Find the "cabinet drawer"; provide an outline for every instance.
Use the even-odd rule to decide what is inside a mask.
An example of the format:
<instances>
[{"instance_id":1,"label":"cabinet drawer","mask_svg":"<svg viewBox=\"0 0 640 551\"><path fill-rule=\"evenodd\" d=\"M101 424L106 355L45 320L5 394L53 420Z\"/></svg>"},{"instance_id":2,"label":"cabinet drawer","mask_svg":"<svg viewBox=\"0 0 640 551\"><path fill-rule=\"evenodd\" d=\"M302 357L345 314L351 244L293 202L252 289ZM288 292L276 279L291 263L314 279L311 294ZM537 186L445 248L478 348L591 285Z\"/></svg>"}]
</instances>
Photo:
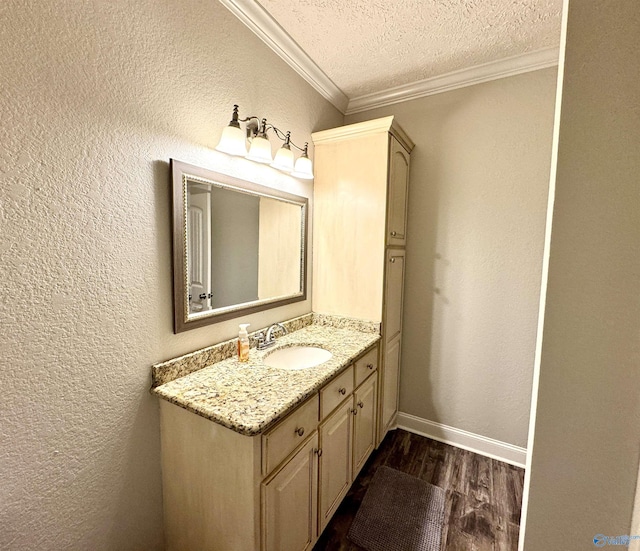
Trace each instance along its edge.
<instances>
[{"instance_id":1,"label":"cabinet drawer","mask_svg":"<svg viewBox=\"0 0 640 551\"><path fill-rule=\"evenodd\" d=\"M355 387L357 387L372 373L378 368L378 346L376 346L355 362Z\"/></svg>"},{"instance_id":2,"label":"cabinet drawer","mask_svg":"<svg viewBox=\"0 0 640 551\"><path fill-rule=\"evenodd\" d=\"M351 394L354 388L354 380L353 375L354 371L353 364L337 377L322 388L320 392L320 418L323 419L329 414L345 399Z\"/></svg>"},{"instance_id":3,"label":"cabinet drawer","mask_svg":"<svg viewBox=\"0 0 640 551\"><path fill-rule=\"evenodd\" d=\"M318 396L317 394L284 418L281 422L262 436L262 469L264 475L268 474L300 444L317 429L318 421Z\"/></svg>"}]
</instances>

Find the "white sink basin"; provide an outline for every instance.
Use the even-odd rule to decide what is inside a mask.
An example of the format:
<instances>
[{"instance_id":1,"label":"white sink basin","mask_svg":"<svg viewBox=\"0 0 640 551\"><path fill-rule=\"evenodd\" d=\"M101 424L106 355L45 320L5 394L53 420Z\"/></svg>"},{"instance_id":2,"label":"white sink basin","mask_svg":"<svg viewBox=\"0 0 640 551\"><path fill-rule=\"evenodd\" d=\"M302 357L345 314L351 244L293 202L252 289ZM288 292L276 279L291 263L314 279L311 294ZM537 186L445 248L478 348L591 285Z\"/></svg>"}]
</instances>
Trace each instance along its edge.
<instances>
[{"instance_id":1,"label":"white sink basin","mask_svg":"<svg viewBox=\"0 0 640 551\"><path fill-rule=\"evenodd\" d=\"M332 357L332 353L322 348L314 346L292 346L278 349L268 354L263 360L266 366L277 368L292 370L299 370L314 367L327 361Z\"/></svg>"}]
</instances>

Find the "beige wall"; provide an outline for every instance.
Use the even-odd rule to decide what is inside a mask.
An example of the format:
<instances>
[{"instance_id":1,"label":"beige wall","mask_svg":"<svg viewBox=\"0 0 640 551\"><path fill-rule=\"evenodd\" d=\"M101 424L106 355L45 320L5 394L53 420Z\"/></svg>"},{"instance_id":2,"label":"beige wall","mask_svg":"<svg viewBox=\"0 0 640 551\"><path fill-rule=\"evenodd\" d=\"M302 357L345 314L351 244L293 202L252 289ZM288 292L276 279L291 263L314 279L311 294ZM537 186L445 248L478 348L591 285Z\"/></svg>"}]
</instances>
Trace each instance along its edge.
<instances>
[{"instance_id":1,"label":"beige wall","mask_svg":"<svg viewBox=\"0 0 640 551\"><path fill-rule=\"evenodd\" d=\"M640 470L637 477L637 479L631 525L629 534L639 536L638 539L634 539L629 547L629 551L640 551Z\"/></svg>"},{"instance_id":2,"label":"beige wall","mask_svg":"<svg viewBox=\"0 0 640 551\"><path fill-rule=\"evenodd\" d=\"M309 197L313 186L275 173L272 169L222 155L212 150L237 101L242 112L267 116L292 132L294 140L310 141L310 132L342 124L342 116L217 2L208 0L140 0L32 2L4 0L0 3L0 221L1 340L0 345L0 473L0 549L154 550L162 548L158 405L148 393L151 364L236 335L237 320L176 335L172 334L169 157L248 177ZM255 327L310 311L310 301L243 318Z\"/></svg>"},{"instance_id":3,"label":"beige wall","mask_svg":"<svg viewBox=\"0 0 640 551\"><path fill-rule=\"evenodd\" d=\"M521 532L521 549L534 551L556 545L567 551L593 548L593 535L629 535L639 459L640 395L640 172L640 74L638 70L638 38L640 34L640 3L634 0L601 3L570 0L566 14L566 48L561 108L556 121L555 153L558 160L552 171L552 225L547 239L548 273L536 367L537 405L532 412L531 454L525 482L528 507L522 512L526 523Z\"/></svg>"},{"instance_id":4,"label":"beige wall","mask_svg":"<svg viewBox=\"0 0 640 551\"><path fill-rule=\"evenodd\" d=\"M400 411L519 446L526 446L537 317L550 158L556 76L556 69L547 69L427 97L348 117L347 123L393 114L417 145L413 151L410 183Z\"/></svg>"}]
</instances>

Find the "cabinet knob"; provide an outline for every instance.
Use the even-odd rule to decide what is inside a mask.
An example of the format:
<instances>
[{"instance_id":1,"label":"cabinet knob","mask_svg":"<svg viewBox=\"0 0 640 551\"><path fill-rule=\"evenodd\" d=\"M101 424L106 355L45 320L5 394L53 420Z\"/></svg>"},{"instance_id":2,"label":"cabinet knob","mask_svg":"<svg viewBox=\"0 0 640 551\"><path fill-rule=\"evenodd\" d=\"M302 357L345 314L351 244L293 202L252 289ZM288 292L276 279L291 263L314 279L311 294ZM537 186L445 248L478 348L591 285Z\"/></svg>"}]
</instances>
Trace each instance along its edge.
<instances>
[{"instance_id":1,"label":"cabinet knob","mask_svg":"<svg viewBox=\"0 0 640 551\"><path fill-rule=\"evenodd\" d=\"M321 457L322 456L323 450L321 449L314 449L314 453L319 457Z\"/></svg>"},{"instance_id":2,"label":"cabinet knob","mask_svg":"<svg viewBox=\"0 0 640 551\"><path fill-rule=\"evenodd\" d=\"M354 416L357 415L358 411L358 410L354 408L350 410L351 412Z\"/></svg>"},{"instance_id":3,"label":"cabinet knob","mask_svg":"<svg viewBox=\"0 0 640 551\"><path fill-rule=\"evenodd\" d=\"M364 407L364 403L361 401L360 400L357 404L358 407L362 409Z\"/></svg>"},{"instance_id":4,"label":"cabinet knob","mask_svg":"<svg viewBox=\"0 0 640 551\"><path fill-rule=\"evenodd\" d=\"M390 234L393 238L394 237L397 235L397 232L395 231L391 231Z\"/></svg>"},{"instance_id":5,"label":"cabinet knob","mask_svg":"<svg viewBox=\"0 0 640 551\"><path fill-rule=\"evenodd\" d=\"M346 393L346 388L342 387L338 389L338 391L341 395L345 395Z\"/></svg>"},{"instance_id":6,"label":"cabinet knob","mask_svg":"<svg viewBox=\"0 0 640 551\"><path fill-rule=\"evenodd\" d=\"M367 364L367 368L370 370L373 370L373 366L374 367L372 363L368 363L370 364Z\"/></svg>"},{"instance_id":7,"label":"cabinet knob","mask_svg":"<svg viewBox=\"0 0 640 551\"><path fill-rule=\"evenodd\" d=\"M396 260L395 257L391 257L393 258L390 258L390 263L395 263Z\"/></svg>"},{"instance_id":8,"label":"cabinet knob","mask_svg":"<svg viewBox=\"0 0 640 551\"><path fill-rule=\"evenodd\" d=\"M303 427L302 427L295 429L295 433L299 436L303 436L305 431Z\"/></svg>"}]
</instances>

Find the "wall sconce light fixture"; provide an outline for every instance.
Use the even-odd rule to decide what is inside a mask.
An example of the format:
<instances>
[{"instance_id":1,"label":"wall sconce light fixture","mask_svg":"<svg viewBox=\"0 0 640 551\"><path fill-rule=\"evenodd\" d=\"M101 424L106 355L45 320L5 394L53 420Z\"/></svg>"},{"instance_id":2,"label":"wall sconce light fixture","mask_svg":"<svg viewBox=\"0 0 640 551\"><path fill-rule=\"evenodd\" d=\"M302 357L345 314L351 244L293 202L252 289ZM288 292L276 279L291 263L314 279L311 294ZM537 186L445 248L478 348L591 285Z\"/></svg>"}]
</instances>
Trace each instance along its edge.
<instances>
[{"instance_id":1,"label":"wall sconce light fixture","mask_svg":"<svg viewBox=\"0 0 640 551\"><path fill-rule=\"evenodd\" d=\"M302 148L291 142L289 130L285 133L273 125L268 123L265 118L261 119L255 116L239 119L238 105L234 105L232 118L228 126L224 129L216 150L235 156L243 156L250 160L262 163L269 163L272 167L302 179L314 179L312 163L308 156L308 142ZM267 134L271 130L283 143L276 153L275 158L272 157L271 145ZM292 147L302 152L301 156L294 162ZM240 123L246 123L245 130L242 129ZM251 144L247 151L247 139Z\"/></svg>"}]
</instances>

